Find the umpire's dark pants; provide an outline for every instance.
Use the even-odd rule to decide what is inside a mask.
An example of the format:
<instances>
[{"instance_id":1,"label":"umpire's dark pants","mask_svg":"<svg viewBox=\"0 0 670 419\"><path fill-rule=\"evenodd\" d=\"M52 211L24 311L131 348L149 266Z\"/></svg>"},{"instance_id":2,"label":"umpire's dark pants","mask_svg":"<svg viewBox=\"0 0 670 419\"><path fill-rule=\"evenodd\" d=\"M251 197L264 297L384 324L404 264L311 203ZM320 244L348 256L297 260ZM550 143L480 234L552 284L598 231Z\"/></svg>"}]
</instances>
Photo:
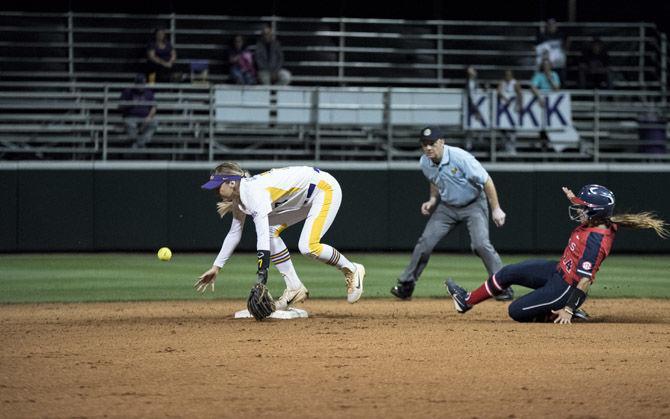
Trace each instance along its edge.
<instances>
[{"instance_id":1,"label":"umpire's dark pants","mask_svg":"<svg viewBox=\"0 0 670 419\"><path fill-rule=\"evenodd\" d=\"M568 299L574 288L566 282L558 270L556 261L536 260L531 260L505 266L494 275L495 282L503 288L513 285L520 285L535 290L510 304L508 311L511 318L520 322L529 322L546 315L555 310L565 307Z\"/></svg>"},{"instance_id":2,"label":"umpire's dark pants","mask_svg":"<svg viewBox=\"0 0 670 419\"><path fill-rule=\"evenodd\" d=\"M478 199L468 206L458 208L439 202L427 224L413 251L411 261L399 278L400 282L416 282L428 263L431 254L436 244L452 230L459 223L465 221L470 235L472 250L476 252L483 262L490 276L503 267L500 257L489 240L489 211L485 193L481 193Z\"/></svg>"}]
</instances>

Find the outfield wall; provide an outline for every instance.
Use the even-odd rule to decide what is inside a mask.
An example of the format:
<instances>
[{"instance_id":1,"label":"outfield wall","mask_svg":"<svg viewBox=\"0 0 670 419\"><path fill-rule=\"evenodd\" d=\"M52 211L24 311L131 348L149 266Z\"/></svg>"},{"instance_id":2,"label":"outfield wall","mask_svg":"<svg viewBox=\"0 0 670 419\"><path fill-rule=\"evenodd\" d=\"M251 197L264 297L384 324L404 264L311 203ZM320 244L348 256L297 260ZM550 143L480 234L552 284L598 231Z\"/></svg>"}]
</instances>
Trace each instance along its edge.
<instances>
[{"instance_id":1,"label":"outfield wall","mask_svg":"<svg viewBox=\"0 0 670 419\"><path fill-rule=\"evenodd\" d=\"M34 163L0 163L0 252L42 251L108 251L155 250L164 245L178 251L217 251L229 227L230 219L220 220L215 212L215 196L199 188L209 174L210 165L167 163L137 164L73 163L54 164ZM560 188L565 185L577 190L585 183L602 183L616 192L617 212L654 210L670 221L670 169L664 165L520 165L486 165L496 184L503 208L508 215L507 224L499 229L491 224L492 240L499 252L561 252L574 225L568 218L568 204ZM383 251L388 250L407 251L412 249L427 220L419 212L419 206L428 197L428 184L414 164L385 165L320 164L340 181L344 193L342 206L335 222L325 237L325 241L343 250ZM623 230L615 244L615 251L636 252L670 252L670 240L659 240L652 232ZM437 246L441 250L469 250L468 232L461 226ZM248 220L240 249L253 250L255 246L254 224ZM296 249L300 226L293 226L282 235L290 248ZM255 173L269 166L261 163L246 164Z\"/></svg>"}]
</instances>

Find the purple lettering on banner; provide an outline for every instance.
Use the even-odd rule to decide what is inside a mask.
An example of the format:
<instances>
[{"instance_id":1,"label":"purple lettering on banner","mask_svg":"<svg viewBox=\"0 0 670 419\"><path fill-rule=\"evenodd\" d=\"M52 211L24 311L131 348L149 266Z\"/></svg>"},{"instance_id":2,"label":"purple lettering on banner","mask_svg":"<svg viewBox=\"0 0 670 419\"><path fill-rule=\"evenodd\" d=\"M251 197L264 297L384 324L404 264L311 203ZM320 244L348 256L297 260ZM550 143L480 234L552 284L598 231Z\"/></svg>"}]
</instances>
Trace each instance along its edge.
<instances>
[{"instance_id":1,"label":"purple lettering on banner","mask_svg":"<svg viewBox=\"0 0 670 419\"><path fill-rule=\"evenodd\" d=\"M526 105L522 107L519 113L519 125L523 127L523 118L527 113L532 121L532 122L535 127L539 127L540 124L531 109L531 108L535 103L538 99L534 96Z\"/></svg>"},{"instance_id":2,"label":"purple lettering on banner","mask_svg":"<svg viewBox=\"0 0 670 419\"><path fill-rule=\"evenodd\" d=\"M510 105L516 101L516 98L512 98L504 104L500 97L501 96L497 96L497 102L496 123L499 128L500 126L500 120L503 115L504 114L512 127L516 127L516 124L512 115L509 109Z\"/></svg>"},{"instance_id":3,"label":"purple lettering on banner","mask_svg":"<svg viewBox=\"0 0 670 419\"><path fill-rule=\"evenodd\" d=\"M472 108L468 107L468 126L471 127L472 125L472 118L474 114L471 110L476 109L476 111L479 115L483 115L482 114L479 110L479 109L482 104L486 99L486 96L482 96L474 103ZM479 121L483 127L487 127L486 122L484 118L482 117Z\"/></svg>"},{"instance_id":4,"label":"purple lettering on banner","mask_svg":"<svg viewBox=\"0 0 670 419\"><path fill-rule=\"evenodd\" d=\"M568 124L558 108L559 105L565 96L563 95L558 95L554 97L558 98L551 107L550 104L550 97L545 97L546 121L546 125L548 126L552 125L550 123L551 115L555 113L558 118L563 126L567 126Z\"/></svg>"}]
</instances>

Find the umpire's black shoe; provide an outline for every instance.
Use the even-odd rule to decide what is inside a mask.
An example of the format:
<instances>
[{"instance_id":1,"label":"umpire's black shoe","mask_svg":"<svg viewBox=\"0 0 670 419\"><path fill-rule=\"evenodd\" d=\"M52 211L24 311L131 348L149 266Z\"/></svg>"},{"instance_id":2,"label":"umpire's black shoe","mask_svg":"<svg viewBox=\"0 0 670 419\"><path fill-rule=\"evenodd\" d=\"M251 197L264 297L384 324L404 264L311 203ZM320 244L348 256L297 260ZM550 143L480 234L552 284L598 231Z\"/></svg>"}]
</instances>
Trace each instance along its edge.
<instances>
[{"instance_id":1,"label":"umpire's black shoe","mask_svg":"<svg viewBox=\"0 0 670 419\"><path fill-rule=\"evenodd\" d=\"M398 281L398 284L389 291L396 297L402 300L410 300L416 283L412 281L408 282L402 282Z\"/></svg>"},{"instance_id":2,"label":"umpire's black shoe","mask_svg":"<svg viewBox=\"0 0 670 419\"><path fill-rule=\"evenodd\" d=\"M512 288L508 287L500 294L494 297L496 301L510 301L514 299L514 292Z\"/></svg>"}]
</instances>

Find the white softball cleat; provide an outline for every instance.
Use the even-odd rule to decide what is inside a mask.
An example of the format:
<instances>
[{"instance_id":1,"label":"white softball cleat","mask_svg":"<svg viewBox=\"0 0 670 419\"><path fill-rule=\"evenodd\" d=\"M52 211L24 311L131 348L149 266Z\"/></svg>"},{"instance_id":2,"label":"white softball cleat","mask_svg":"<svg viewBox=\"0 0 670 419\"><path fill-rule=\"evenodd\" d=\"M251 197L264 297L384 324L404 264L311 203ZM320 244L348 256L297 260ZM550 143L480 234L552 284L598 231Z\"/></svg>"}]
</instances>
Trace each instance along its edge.
<instances>
[{"instance_id":1,"label":"white softball cleat","mask_svg":"<svg viewBox=\"0 0 670 419\"><path fill-rule=\"evenodd\" d=\"M347 288L347 299L349 303L353 304L359 300L363 292L363 282L366 274L365 269L363 265L357 263L353 263L355 271L344 268L343 271L345 276L345 280Z\"/></svg>"},{"instance_id":2,"label":"white softball cleat","mask_svg":"<svg viewBox=\"0 0 670 419\"><path fill-rule=\"evenodd\" d=\"M309 292L303 284L301 287L295 290L285 289L281 297L275 301L276 310L286 310L288 307L298 303L301 303L308 299L309 295Z\"/></svg>"}]
</instances>

